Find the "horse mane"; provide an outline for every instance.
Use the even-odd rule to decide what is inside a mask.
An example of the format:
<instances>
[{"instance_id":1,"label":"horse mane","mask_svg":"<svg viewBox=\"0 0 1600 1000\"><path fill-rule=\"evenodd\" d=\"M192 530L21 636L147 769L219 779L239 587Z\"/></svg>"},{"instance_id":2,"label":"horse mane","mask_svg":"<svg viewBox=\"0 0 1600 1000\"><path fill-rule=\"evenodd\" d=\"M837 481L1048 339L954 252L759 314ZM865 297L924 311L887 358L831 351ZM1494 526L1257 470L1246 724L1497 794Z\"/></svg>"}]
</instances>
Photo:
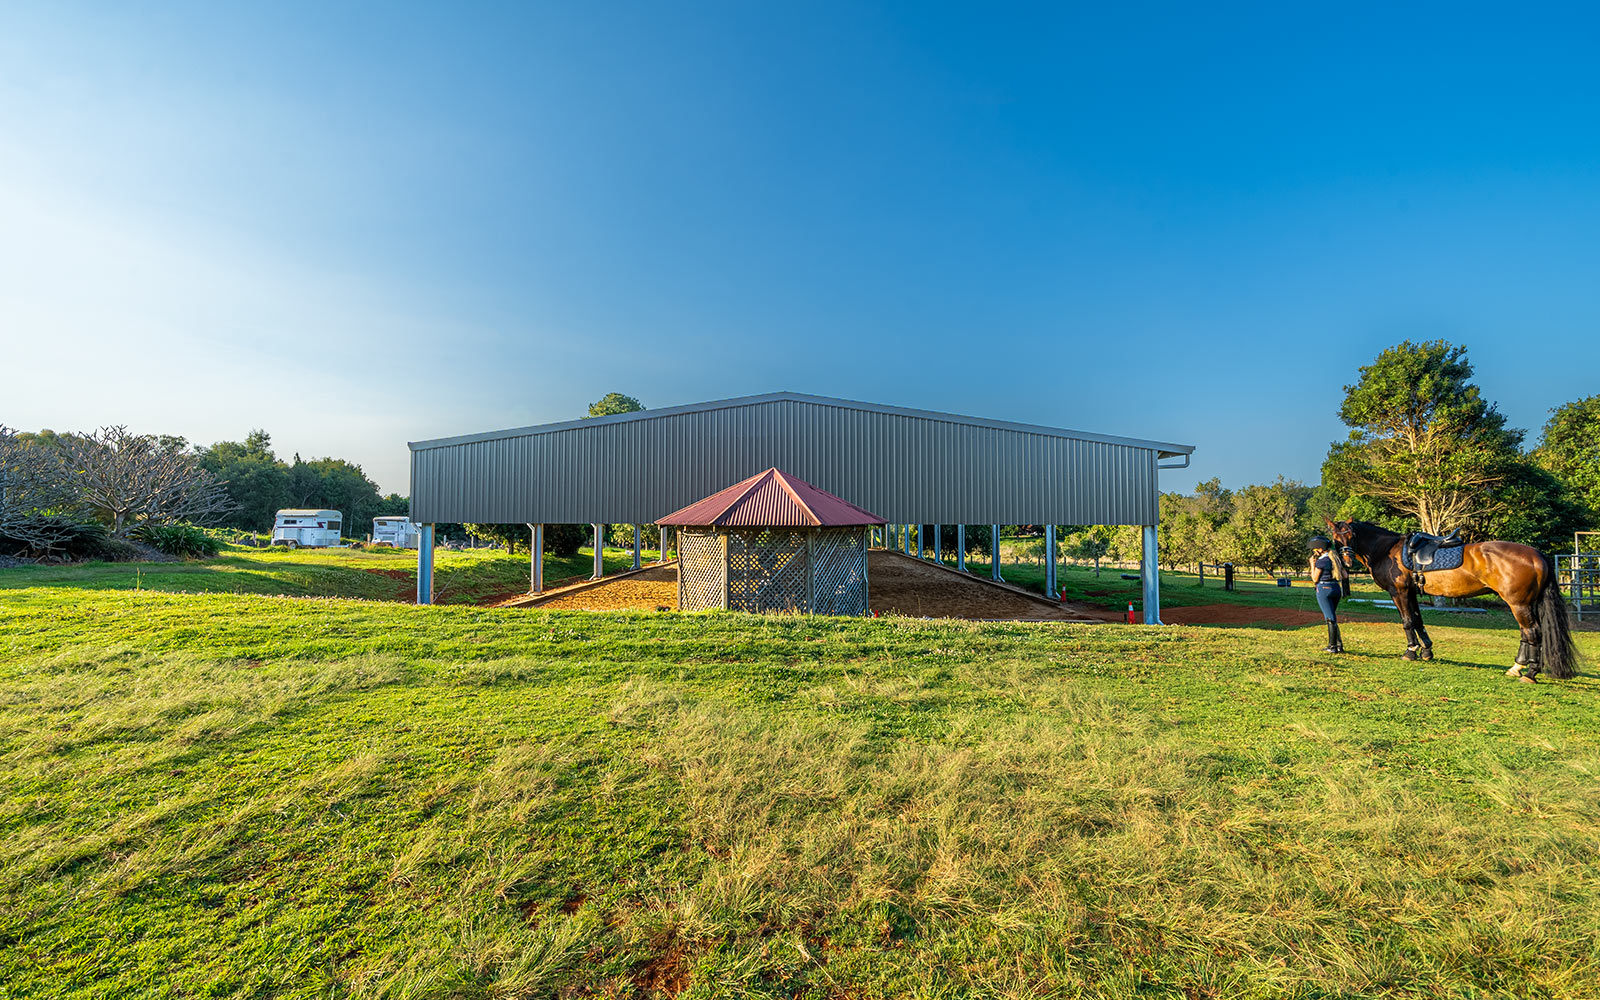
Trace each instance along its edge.
<instances>
[{"instance_id":1,"label":"horse mane","mask_svg":"<svg viewBox=\"0 0 1600 1000\"><path fill-rule=\"evenodd\" d=\"M1396 538L1404 537L1402 533L1396 532L1373 523L1359 520L1353 520L1348 522L1352 528L1357 528L1364 529L1369 533L1390 536Z\"/></svg>"}]
</instances>

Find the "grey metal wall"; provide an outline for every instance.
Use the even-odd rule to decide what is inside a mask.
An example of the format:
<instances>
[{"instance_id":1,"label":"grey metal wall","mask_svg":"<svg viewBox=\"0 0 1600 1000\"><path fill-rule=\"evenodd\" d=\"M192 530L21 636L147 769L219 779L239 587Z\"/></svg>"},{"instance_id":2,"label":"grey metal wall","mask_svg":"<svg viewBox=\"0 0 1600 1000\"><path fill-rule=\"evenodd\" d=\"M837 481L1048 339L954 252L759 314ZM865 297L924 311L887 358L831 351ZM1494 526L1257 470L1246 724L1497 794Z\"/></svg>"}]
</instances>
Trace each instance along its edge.
<instances>
[{"instance_id":1,"label":"grey metal wall","mask_svg":"<svg viewBox=\"0 0 1600 1000\"><path fill-rule=\"evenodd\" d=\"M1190 447L1068 436L1071 432L1019 428L963 418L784 395L692 407L412 444L411 517L419 522L647 523L773 465L897 523L1032 523L1150 524L1158 519L1157 457Z\"/></svg>"}]
</instances>

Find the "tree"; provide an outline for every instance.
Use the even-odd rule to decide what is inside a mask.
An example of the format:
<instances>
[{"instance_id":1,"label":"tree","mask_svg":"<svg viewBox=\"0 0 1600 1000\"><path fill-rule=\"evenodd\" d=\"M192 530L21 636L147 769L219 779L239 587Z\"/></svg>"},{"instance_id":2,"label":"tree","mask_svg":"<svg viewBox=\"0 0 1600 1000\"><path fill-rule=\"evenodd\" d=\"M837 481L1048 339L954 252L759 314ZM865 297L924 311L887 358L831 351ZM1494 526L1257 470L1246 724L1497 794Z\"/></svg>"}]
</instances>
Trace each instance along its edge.
<instances>
[{"instance_id":1,"label":"tree","mask_svg":"<svg viewBox=\"0 0 1600 1000\"><path fill-rule=\"evenodd\" d=\"M624 413L641 411L645 409L642 403L636 398L616 392L611 392L597 401L590 404L586 417L590 418Z\"/></svg>"},{"instance_id":2,"label":"tree","mask_svg":"<svg viewBox=\"0 0 1600 1000\"><path fill-rule=\"evenodd\" d=\"M41 442L31 435L24 435L0 424L0 537L19 544L25 549L47 551L58 547L74 534L72 515L77 505L66 475L60 450L53 442Z\"/></svg>"},{"instance_id":3,"label":"tree","mask_svg":"<svg viewBox=\"0 0 1600 1000\"><path fill-rule=\"evenodd\" d=\"M179 520L206 523L234 508L223 483L201 466L195 456L169 438L164 441L153 436L131 434L125 426L115 424L86 435L67 435L59 438L67 487L81 505L92 511L112 529L113 537L122 537L138 520L159 522Z\"/></svg>"},{"instance_id":4,"label":"tree","mask_svg":"<svg viewBox=\"0 0 1600 1000\"><path fill-rule=\"evenodd\" d=\"M272 453L270 437L264 429L251 430L243 442L222 441L199 450L197 457L201 466L226 483L226 490L237 507L220 521L223 526L250 531L267 531L273 526L276 511L289 505L289 469Z\"/></svg>"},{"instance_id":5,"label":"tree","mask_svg":"<svg viewBox=\"0 0 1600 1000\"><path fill-rule=\"evenodd\" d=\"M1418 344L1408 341L1382 352L1372 365L1361 368L1358 383L1346 387L1340 417L1351 430L1348 440L1334 444L1324 465L1323 481L1351 497L1367 497L1435 534L1449 527L1476 524L1493 514L1499 501L1493 489L1506 478L1518 460L1522 432L1506 428L1505 419L1470 380L1474 371L1463 348L1440 341Z\"/></svg>"},{"instance_id":6,"label":"tree","mask_svg":"<svg viewBox=\"0 0 1600 1000\"><path fill-rule=\"evenodd\" d=\"M1193 565L1222 558L1225 545L1224 530L1232 511L1232 492L1222 486L1218 478L1197 484L1192 497L1174 493L1163 494L1160 499L1159 559L1168 569L1181 565Z\"/></svg>"},{"instance_id":7,"label":"tree","mask_svg":"<svg viewBox=\"0 0 1600 1000\"><path fill-rule=\"evenodd\" d=\"M1090 526L1063 526L1065 541L1064 548L1065 554L1072 558L1093 561L1096 578L1100 573L1100 561L1109 551L1114 541L1115 529L1110 526L1094 525Z\"/></svg>"},{"instance_id":8,"label":"tree","mask_svg":"<svg viewBox=\"0 0 1600 1000\"><path fill-rule=\"evenodd\" d=\"M366 477L360 466L341 459L326 457L308 462L297 456L288 471L289 504L298 507L337 510L343 514L343 533L352 537L362 536L370 529L371 521L384 507L375 483Z\"/></svg>"},{"instance_id":9,"label":"tree","mask_svg":"<svg viewBox=\"0 0 1600 1000\"><path fill-rule=\"evenodd\" d=\"M1600 529L1600 393L1564 405L1551 411L1552 415L1544 426L1539 447L1531 454L1535 462L1562 481L1575 499L1589 509L1588 525Z\"/></svg>"},{"instance_id":10,"label":"tree","mask_svg":"<svg viewBox=\"0 0 1600 1000\"><path fill-rule=\"evenodd\" d=\"M1302 513L1312 491L1299 483L1280 476L1273 484L1248 486L1233 494L1232 512L1227 529L1240 562L1272 571L1297 566L1304 561L1309 533L1303 525Z\"/></svg>"},{"instance_id":11,"label":"tree","mask_svg":"<svg viewBox=\"0 0 1600 1000\"><path fill-rule=\"evenodd\" d=\"M1519 462L1496 488L1498 503L1476 526L1482 537L1509 540L1531 545L1546 552L1570 551L1576 532L1592 525L1592 514L1554 474L1533 462Z\"/></svg>"}]
</instances>

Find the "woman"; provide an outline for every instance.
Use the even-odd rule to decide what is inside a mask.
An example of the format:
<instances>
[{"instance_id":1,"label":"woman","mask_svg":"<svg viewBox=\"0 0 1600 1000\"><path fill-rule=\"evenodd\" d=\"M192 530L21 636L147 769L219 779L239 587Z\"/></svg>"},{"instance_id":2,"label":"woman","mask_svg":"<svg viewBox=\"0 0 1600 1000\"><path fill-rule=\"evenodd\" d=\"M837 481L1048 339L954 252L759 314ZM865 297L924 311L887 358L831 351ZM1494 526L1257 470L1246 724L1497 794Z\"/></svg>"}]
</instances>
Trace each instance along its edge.
<instances>
[{"instance_id":1,"label":"woman","mask_svg":"<svg viewBox=\"0 0 1600 1000\"><path fill-rule=\"evenodd\" d=\"M1325 617L1328 631L1328 644L1325 651L1333 653L1344 653L1339 627L1337 623L1336 611L1340 598L1349 594L1348 572L1342 560L1331 554L1332 543L1324 536L1315 536L1309 541L1312 553L1310 561L1311 577L1317 602Z\"/></svg>"}]
</instances>

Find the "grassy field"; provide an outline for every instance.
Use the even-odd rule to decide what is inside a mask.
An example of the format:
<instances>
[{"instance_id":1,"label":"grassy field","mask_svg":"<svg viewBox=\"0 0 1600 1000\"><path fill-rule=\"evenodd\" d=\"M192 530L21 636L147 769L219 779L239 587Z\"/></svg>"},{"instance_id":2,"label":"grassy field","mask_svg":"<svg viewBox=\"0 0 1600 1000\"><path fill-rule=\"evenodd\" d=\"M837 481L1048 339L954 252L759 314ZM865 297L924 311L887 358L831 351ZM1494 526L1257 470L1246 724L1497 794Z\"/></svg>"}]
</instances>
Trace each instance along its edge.
<instances>
[{"instance_id":1,"label":"grassy field","mask_svg":"<svg viewBox=\"0 0 1600 1000\"><path fill-rule=\"evenodd\" d=\"M0 591L32 587L61 587L92 590L148 590L183 593L269 594L308 597L346 597L388 601L416 599L416 551L385 549L259 549L228 545L220 557L196 561L115 563L91 562L62 566L28 566L0 572ZM435 604L477 604L529 590L529 557L491 549L454 551L440 549L435 551ZM584 548L574 557L545 556L544 565L547 586L568 578L586 578L592 570L592 548ZM631 568L632 551L606 549L603 559L608 573Z\"/></svg>"},{"instance_id":2,"label":"grassy field","mask_svg":"<svg viewBox=\"0 0 1600 1000\"><path fill-rule=\"evenodd\" d=\"M89 567L0 573L0 996L476 997L535 996L1594 997L1600 977L1600 684L1592 677L1529 687L1499 676L1517 642L1506 630L1435 624L1440 661L1399 663L1391 624L1347 626L1347 657L1321 656L1319 631L499 611L238 594L282 579L311 593L332 583L261 555L195 573L136 590ZM321 573L365 573L376 553L347 553ZM447 554L465 575L484 555ZM1586 654L1600 657L1600 635L1583 633Z\"/></svg>"}]
</instances>

